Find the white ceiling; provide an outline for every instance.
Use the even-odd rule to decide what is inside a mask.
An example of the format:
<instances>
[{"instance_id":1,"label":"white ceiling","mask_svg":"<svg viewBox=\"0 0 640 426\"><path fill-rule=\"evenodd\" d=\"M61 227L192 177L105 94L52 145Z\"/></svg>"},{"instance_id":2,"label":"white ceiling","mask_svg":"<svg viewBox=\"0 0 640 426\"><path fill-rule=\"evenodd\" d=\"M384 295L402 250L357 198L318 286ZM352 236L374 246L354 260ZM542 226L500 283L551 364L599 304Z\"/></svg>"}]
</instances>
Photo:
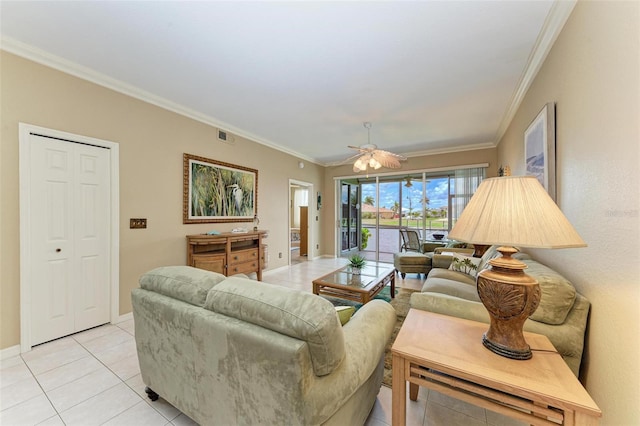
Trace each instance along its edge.
<instances>
[{"instance_id":1,"label":"white ceiling","mask_svg":"<svg viewBox=\"0 0 640 426\"><path fill-rule=\"evenodd\" d=\"M535 1L473 1L231 2L161 2L95 1L73 2L51 1L0 2L2 48L154 103L221 128L321 164L328 164L353 155L346 146L367 144L367 132L362 122L372 122L371 141L381 148L408 155L494 146L506 126L526 87L573 7L573 2Z\"/></svg>"}]
</instances>

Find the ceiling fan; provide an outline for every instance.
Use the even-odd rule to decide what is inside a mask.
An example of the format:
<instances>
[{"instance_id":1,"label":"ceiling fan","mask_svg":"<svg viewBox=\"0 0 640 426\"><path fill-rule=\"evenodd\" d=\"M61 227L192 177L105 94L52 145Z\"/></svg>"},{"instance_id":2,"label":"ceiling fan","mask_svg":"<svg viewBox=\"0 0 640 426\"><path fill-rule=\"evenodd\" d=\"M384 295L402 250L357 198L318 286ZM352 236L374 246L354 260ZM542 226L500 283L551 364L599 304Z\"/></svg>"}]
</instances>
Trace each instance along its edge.
<instances>
[{"instance_id":1,"label":"ceiling fan","mask_svg":"<svg viewBox=\"0 0 640 426\"><path fill-rule=\"evenodd\" d=\"M356 160L353 166L353 171L357 173L361 171L366 171L368 166L376 170L382 167L396 169L401 167L400 161L405 161L406 157L383 150L378 149L376 145L370 143L370 131L372 124L369 122L363 122L364 126L368 132L368 143L359 147L353 146L347 146L360 152L346 160L347 161Z\"/></svg>"}]
</instances>

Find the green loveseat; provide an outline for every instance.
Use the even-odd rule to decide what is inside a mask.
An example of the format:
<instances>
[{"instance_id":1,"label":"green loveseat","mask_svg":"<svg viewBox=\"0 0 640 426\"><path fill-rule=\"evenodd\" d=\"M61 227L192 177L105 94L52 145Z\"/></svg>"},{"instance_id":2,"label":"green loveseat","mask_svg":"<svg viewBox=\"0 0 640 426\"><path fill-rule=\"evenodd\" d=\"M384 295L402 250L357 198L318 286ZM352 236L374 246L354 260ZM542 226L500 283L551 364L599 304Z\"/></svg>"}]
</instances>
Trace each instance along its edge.
<instances>
[{"instance_id":1,"label":"green loveseat","mask_svg":"<svg viewBox=\"0 0 640 426\"><path fill-rule=\"evenodd\" d=\"M185 266L156 268L140 277L140 287L132 291L135 338L142 377L151 400L162 397L200 424L277 425L363 424L374 404L382 382L384 349L396 322L395 310L387 302L375 300L365 304L343 328L332 304L318 295L238 277L229 277Z\"/></svg>"},{"instance_id":2,"label":"green loveseat","mask_svg":"<svg viewBox=\"0 0 640 426\"><path fill-rule=\"evenodd\" d=\"M587 299L578 293L570 282L558 273L533 259L525 253L518 253L513 256L528 265L524 271L540 283L542 297L538 308L523 325L525 331L546 335L574 373L578 377L582 357L587 320L590 304ZM490 323L489 316L477 293L475 277L459 271L448 269L454 256L440 252L433 255L433 266L420 292L412 294L410 304L414 308L481 322ZM500 255L494 245L487 250L477 266L479 272L488 265L488 260Z\"/></svg>"}]
</instances>

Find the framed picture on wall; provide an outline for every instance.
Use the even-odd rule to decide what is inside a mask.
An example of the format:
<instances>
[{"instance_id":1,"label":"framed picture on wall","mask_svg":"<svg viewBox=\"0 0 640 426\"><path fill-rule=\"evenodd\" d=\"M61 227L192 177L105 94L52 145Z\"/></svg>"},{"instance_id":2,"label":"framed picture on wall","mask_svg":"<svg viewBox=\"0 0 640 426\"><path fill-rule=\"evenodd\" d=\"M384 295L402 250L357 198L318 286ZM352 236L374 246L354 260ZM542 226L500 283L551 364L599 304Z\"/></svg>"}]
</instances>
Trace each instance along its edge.
<instances>
[{"instance_id":1,"label":"framed picture on wall","mask_svg":"<svg viewBox=\"0 0 640 426\"><path fill-rule=\"evenodd\" d=\"M183 223L244 222L251 222L257 214L257 200L258 170L196 156L184 153L183 158Z\"/></svg>"},{"instance_id":2,"label":"framed picture on wall","mask_svg":"<svg viewBox=\"0 0 640 426\"><path fill-rule=\"evenodd\" d=\"M525 166L526 174L535 176L545 188L553 200L556 201L556 167L555 156L556 152L555 135L555 103L547 103L542 109L525 131L524 136Z\"/></svg>"}]
</instances>

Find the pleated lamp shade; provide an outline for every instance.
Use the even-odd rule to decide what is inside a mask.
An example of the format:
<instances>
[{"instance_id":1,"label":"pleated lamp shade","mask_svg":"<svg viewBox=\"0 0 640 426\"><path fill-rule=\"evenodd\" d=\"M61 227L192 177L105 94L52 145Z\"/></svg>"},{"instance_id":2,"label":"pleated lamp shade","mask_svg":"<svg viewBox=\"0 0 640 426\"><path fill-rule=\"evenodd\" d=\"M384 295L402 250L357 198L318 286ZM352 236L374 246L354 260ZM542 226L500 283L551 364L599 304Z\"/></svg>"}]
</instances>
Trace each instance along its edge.
<instances>
[{"instance_id":1,"label":"pleated lamp shade","mask_svg":"<svg viewBox=\"0 0 640 426\"><path fill-rule=\"evenodd\" d=\"M552 199L534 176L508 176L484 179L447 236L450 239L482 245L497 245L538 248L566 248L583 247L587 245L578 234Z\"/></svg>"}]
</instances>

